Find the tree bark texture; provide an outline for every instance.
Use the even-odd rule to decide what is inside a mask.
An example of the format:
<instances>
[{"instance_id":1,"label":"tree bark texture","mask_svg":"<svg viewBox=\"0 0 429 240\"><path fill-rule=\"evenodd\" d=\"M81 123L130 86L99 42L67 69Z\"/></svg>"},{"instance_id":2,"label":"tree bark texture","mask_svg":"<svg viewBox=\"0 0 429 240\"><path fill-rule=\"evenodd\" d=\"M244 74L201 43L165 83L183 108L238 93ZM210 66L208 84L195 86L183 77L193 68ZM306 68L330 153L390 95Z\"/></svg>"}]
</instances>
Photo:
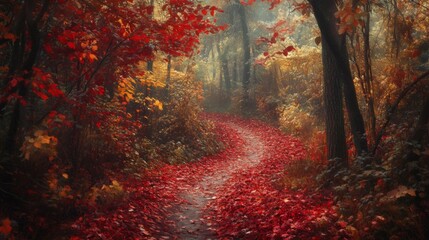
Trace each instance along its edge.
<instances>
[{"instance_id":1,"label":"tree bark texture","mask_svg":"<svg viewBox=\"0 0 429 240\"><path fill-rule=\"evenodd\" d=\"M250 85L251 63L250 42L248 32L248 26L247 19L244 6L240 2L239 0L234 1L238 5L237 12L239 16L241 24L242 37L243 45L243 74L242 79L243 95L243 99L242 109L245 114L249 110L250 106L249 89Z\"/></svg>"},{"instance_id":2,"label":"tree bark texture","mask_svg":"<svg viewBox=\"0 0 429 240\"><path fill-rule=\"evenodd\" d=\"M358 104L357 97L352 75L349 64L349 58L344 35L339 35L337 29L337 20L335 17L335 13L337 10L336 2L332 0L321 1L317 0L310 0L319 28L325 41L325 45L322 45L322 48L328 48L335 60L334 68L341 73L341 77L343 85L344 96L354 142L358 155L362 155L368 151L368 148L365 127L362 115Z\"/></svg>"},{"instance_id":3,"label":"tree bark texture","mask_svg":"<svg viewBox=\"0 0 429 240\"><path fill-rule=\"evenodd\" d=\"M335 1L331 0L321 1L315 0L310 2L312 5L320 28L323 28L322 35L322 55L324 83L323 92L326 117L325 121L326 127L326 137L328 149L328 159L336 159L336 161L331 164L340 164L346 167L347 163L347 151L344 124L343 102L342 89L342 82L341 80L344 76L338 67L336 58L329 44L330 39L326 36L328 31L336 31L336 23L334 15L336 8ZM320 19L325 17L325 15L330 17L327 19ZM323 25L327 23L330 25Z\"/></svg>"}]
</instances>

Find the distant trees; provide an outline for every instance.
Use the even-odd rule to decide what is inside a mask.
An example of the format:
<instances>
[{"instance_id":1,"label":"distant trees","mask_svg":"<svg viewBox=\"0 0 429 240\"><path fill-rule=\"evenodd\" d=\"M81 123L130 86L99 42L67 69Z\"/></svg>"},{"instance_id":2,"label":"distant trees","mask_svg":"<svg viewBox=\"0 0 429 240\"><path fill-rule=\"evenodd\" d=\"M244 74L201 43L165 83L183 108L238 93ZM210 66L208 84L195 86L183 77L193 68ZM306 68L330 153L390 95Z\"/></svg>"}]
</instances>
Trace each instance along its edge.
<instances>
[{"instance_id":1,"label":"distant trees","mask_svg":"<svg viewBox=\"0 0 429 240\"><path fill-rule=\"evenodd\" d=\"M243 92L242 107L243 114L244 113L249 110L250 104L249 92L251 64L250 45L249 34L247 18L244 6L240 2L239 0L235 0L236 7L238 16L239 16L241 26L242 36L243 60L242 88Z\"/></svg>"}]
</instances>

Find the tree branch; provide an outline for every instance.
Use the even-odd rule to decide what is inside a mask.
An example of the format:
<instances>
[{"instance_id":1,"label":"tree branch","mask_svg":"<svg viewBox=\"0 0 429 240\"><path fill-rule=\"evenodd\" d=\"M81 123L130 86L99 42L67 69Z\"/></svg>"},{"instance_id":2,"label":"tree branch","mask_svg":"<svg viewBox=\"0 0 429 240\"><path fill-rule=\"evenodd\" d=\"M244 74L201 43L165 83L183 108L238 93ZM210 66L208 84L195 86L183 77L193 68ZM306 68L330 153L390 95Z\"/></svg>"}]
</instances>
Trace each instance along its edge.
<instances>
[{"instance_id":1,"label":"tree branch","mask_svg":"<svg viewBox=\"0 0 429 240\"><path fill-rule=\"evenodd\" d=\"M418 77L410 84L405 88L402 91L397 98L392 106L388 111L388 112L385 123L382 126L377 136L376 141L373 148L372 153L375 154L378 147L381 141L381 139L387 127L390 123L392 119L394 114L398 108L398 106L401 101L416 85L427 77L429 76L429 71L426 71L426 72L422 74Z\"/></svg>"}]
</instances>

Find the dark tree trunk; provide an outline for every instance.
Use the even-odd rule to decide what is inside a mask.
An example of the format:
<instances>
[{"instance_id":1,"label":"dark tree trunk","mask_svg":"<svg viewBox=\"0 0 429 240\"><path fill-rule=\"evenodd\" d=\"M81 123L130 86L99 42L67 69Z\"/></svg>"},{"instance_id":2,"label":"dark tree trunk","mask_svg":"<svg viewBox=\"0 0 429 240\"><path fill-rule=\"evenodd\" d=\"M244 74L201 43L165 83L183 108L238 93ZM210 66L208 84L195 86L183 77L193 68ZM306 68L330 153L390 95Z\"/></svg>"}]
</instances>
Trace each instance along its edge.
<instances>
[{"instance_id":1,"label":"dark tree trunk","mask_svg":"<svg viewBox=\"0 0 429 240\"><path fill-rule=\"evenodd\" d=\"M226 100L229 102L231 94L231 78L229 69L229 65L227 56L228 50L230 48L226 47L220 55L220 62L222 70L224 82L225 84Z\"/></svg>"},{"instance_id":2,"label":"dark tree trunk","mask_svg":"<svg viewBox=\"0 0 429 240\"><path fill-rule=\"evenodd\" d=\"M215 65L216 60L215 59L214 47L212 44L212 48L211 55L213 64L212 75L212 81L214 82L216 78L216 68L214 67Z\"/></svg>"},{"instance_id":3,"label":"dark tree trunk","mask_svg":"<svg viewBox=\"0 0 429 240\"><path fill-rule=\"evenodd\" d=\"M351 71L348 63L348 59L349 59L346 45L345 38L341 37L340 51L339 52L343 54L343 60L338 60L344 63L346 63L344 67L339 66L338 63L336 65L338 70L343 73L344 90L344 94L347 111L354 143L358 155L363 155L368 153L368 147L364 121L359 106L356 92Z\"/></svg>"},{"instance_id":4,"label":"dark tree trunk","mask_svg":"<svg viewBox=\"0 0 429 240\"><path fill-rule=\"evenodd\" d=\"M418 121L413 133L410 139L410 142L414 142L421 143L424 137L424 136L428 134L429 112L429 97L427 97L422 107Z\"/></svg>"},{"instance_id":5,"label":"dark tree trunk","mask_svg":"<svg viewBox=\"0 0 429 240\"><path fill-rule=\"evenodd\" d=\"M153 71L153 60L148 60L147 62L146 69L151 72ZM154 0L150 0L150 5L153 9L154 7ZM150 13L150 18L153 18L153 12L155 11L152 11L151 15Z\"/></svg>"},{"instance_id":6,"label":"dark tree trunk","mask_svg":"<svg viewBox=\"0 0 429 240\"><path fill-rule=\"evenodd\" d=\"M228 100L229 100L231 93L231 80L230 76L228 63L228 59L224 56L222 60L222 66L224 77L225 83L225 87L226 93Z\"/></svg>"},{"instance_id":7,"label":"dark tree trunk","mask_svg":"<svg viewBox=\"0 0 429 240\"><path fill-rule=\"evenodd\" d=\"M331 32L336 30L336 20L334 15L336 11L335 0L329 0L323 1L315 0L310 2L313 7L314 13L318 22L319 26L322 30L322 52L324 83L323 92L326 116L326 136L328 148L328 159L335 159L335 161L330 161L331 168L335 165L347 166L347 152L345 136L344 121L342 87L342 82L343 74L338 68L336 58L329 44L330 39L326 37L327 32L332 35L338 35ZM324 22L328 23L330 25L323 25ZM340 41L339 36L336 41Z\"/></svg>"},{"instance_id":8,"label":"dark tree trunk","mask_svg":"<svg viewBox=\"0 0 429 240\"><path fill-rule=\"evenodd\" d=\"M417 163L416 165L425 158L421 158L421 151L424 151L424 143L425 136L428 136L429 110L429 97L426 97L422 107L416 124L414 129L409 137L407 142L411 143L408 148L406 154L404 158L399 158L396 165L396 168L394 168L394 173L398 178L400 183L405 184L413 184L414 180L421 181L421 168L409 167L415 164L412 163Z\"/></svg>"},{"instance_id":9,"label":"dark tree trunk","mask_svg":"<svg viewBox=\"0 0 429 240\"><path fill-rule=\"evenodd\" d=\"M270 91L273 95L278 96L279 92L278 80L280 80L282 76L282 73L279 65L277 64L273 64L272 67L272 77L268 78L269 80L269 85Z\"/></svg>"},{"instance_id":10,"label":"dark tree trunk","mask_svg":"<svg viewBox=\"0 0 429 240\"><path fill-rule=\"evenodd\" d=\"M416 146L420 146L420 150L422 150L424 136L428 134L429 112L429 98L428 96L425 100L421 109L419 117L415 127L409 139L408 138L408 142L413 143L405 160L409 162L409 161L413 161L417 160L419 156L413 151L415 147ZM405 168L404 164L403 162L400 166L401 169Z\"/></svg>"},{"instance_id":11,"label":"dark tree trunk","mask_svg":"<svg viewBox=\"0 0 429 240\"><path fill-rule=\"evenodd\" d=\"M347 165L347 150L344 126L343 98L342 91L341 74L335 66L336 62L330 50L326 45L326 39L322 39L322 54L324 70L324 90L323 97L324 95L325 112L326 136L328 148L328 159L338 159L344 166Z\"/></svg>"},{"instance_id":12,"label":"dark tree trunk","mask_svg":"<svg viewBox=\"0 0 429 240\"><path fill-rule=\"evenodd\" d=\"M171 63L172 59L171 55L168 55L167 58L167 74L165 84L164 90L163 88L162 92L163 92L162 96L162 100L164 101L168 101L169 100L170 90L169 92L170 87L171 77Z\"/></svg>"},{"instance_id":13,"label":"dark tree trunk","mask_svg":"<svg viewBox=\"0 0 429 240\"><path fill-rule=\"evenodd\" d=\"M234 3L238 5L237 10L240 19L241 25L242 36L243 46L243 74L242 79L243 95L243 99L242 109L243 113L247 113L250 108L249 87L250 85L251 63L250 42L248 34L248 28L246 15L244 6L239 2L241 1L237 0Z\"/></svg>"},{"instance_id":14,"label":"dark tree trunk","mask_svg":"<svg viewBox=\"0 0 429 240\"><path fill-rule=\"evenodd\" d=\"M168 61L167 66L167 70L166 85L167 90L170 84L171 78L171 63L172 59L171 55L168 55L167 59Z\"/></svg>"},{"instance_id":15,"label":"dark tree trunk","mask_svg":"<svg viewBox=\"0 0 429 240\"><path fill-rule=\"evenodd\" d=\"M368 1L365 6L365 10L366 14L365 24L363 29L364 45L364 54L365 76L365 97L367 104L369 125L370 139L372 139L372 143L374 143L376 136L376 117L374 107L373 83L372 66L371 56L370 39L370 23L371 19L370 15L371 7L371 3Z\"/></svg>"},{"instance_id":16,"label":"dark tree trunk","mask_svg":"<svg viewBox=\"0 0 429 240\"><path fill-rule=\"evenodd\" d=\"M234 89L234 91L237 87L237 82L239 81L238 78L239 74L238 73L238 66L236 58L234 61L232 72L232 89Z\"/></svg>"},{"instance_id":17,"label":"dark tree trunk","mask_svg":"<svg viewBox=\"0 0 429 240\"><path fill-rule=\"evenodd\" d=\"M34 3L28 1L24 2L22 9L27 27L27 31L26 32L25 26L21 26L21 31L19 34L20 38L20 48L22 49L21 54L18 55L20 59L15 59L12 57L11 64L23 63L20 69L19 65L14 66L15 70L22 70L24 79L31 79L33 72L33 67L37 60L41 45L41 37L38 25L44 13L48 10L49 2L45 0L40 11L33 19L32 13L34 8ZM5 139L5 152L10 154L16 151L16 141L18 130L20 126L22 118L22 113L21 102L16 101L13 108L10 122ZM20 82L15 90L23 99L26 99L28 90L24 83L25 82ZM23 60L24 56L23 51L26 44L26 33L27 32L31 42L31 47L26 60Z\"/></svg>"},{"instance_id":18,"label":"dark tree trunk","mask_svg":"<svg viewBox=\"0 0 429 240\"><path fill-rule=\"evenodd\" d=\"M337 20L335 17L335 13L337 9L335 1L331 0L324 1L310 0L310 4L311 4L321 32L324 38L326 43L324 47L329 48L336 62L334 66L337 70L336 71L341 72L344 86L344 96L354 142L358 156L368 152L368 148L364 123L362 115L359 108L356 92L349 64L349 58L344 35L339 35L337 29Z\"/></svg>"},{"instance_id":19,"label":"dark tree trunk","mask_svg":"<svg viewBox=\"0 0 429 240\"><path fill-rule=\"evenodd\" d=\"M219 67L219 94L222 100L222 98L224 85L223 82L223 77L222 73L223 69L222 56L221 58L222 54L220 49L219 38L218 41L216 43L216 47L218 55Z\"/></svg>"},{"instance_id":20,"label":"dark tree trunk","mask_svg":"<svg viewBox=\"0 0 429 240\"><path fill-rule=\"evenodd\" d=\"M26 12L25 5L23 5L18 16L17 22L15 26L14 33L18 38L13 44L11 58L8 65L9 70L6 78L2 85L3 86L7 85L13 78L16 72L22 65L24 56L26 36L25 35L25 28ZM0 102L0 117L3 117L4 112L7 105L6 102Z\"/></svg>"}]
</instances>

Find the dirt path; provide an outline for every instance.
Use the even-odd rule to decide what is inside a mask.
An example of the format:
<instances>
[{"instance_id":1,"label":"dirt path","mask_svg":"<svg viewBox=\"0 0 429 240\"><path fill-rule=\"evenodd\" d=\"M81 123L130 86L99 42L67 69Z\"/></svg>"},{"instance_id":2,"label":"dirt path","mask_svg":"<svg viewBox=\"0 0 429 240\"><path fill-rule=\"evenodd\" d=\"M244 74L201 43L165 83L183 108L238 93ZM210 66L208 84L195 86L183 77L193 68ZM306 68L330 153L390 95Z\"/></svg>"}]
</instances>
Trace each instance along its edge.
<instances>
[{"instance_id":1,"label":"dirt path","mask_svg":"<svg viewBox=\"0 0 429 240\"><path fill-rule=\"evenodd\" d=\"M338 224L339 216L334 209L333 201L328 192L309 192L305 189L290 190L279 185L284 179L286 166L294 161L299 161L306 158L305 146L298 140L285 135L277 129L259 121L218 114L206 117L215 124L214 130L226 147L222 152L185 164L171 165L167 164L146 171L143 178L123 178L122 184L128 195L127 199L116 209L97 209L86 214L72 225L78 239L104 240L141 239L155 240L160 239L246 239L348 239L344 225Z\"/></svg>"},{"instance_id":2,"label":"dirt path","mask_svg":"<svg viewBox=\"0 0 429 240\"><path fill-rule=\"evenodd\" d=\"M184 192L180 195L186 202L175 209L177 210L172 216L172 221L176 223L175 231L179 239L215 239L215 233L203 217L203 212L207 204L211 201L215 199L216 192L233 174L246 171L249 168L256 165L260 162L265 151L265 146L263 141L250 130L232 123L227 123L227 126L233 131L237 131L238 135L244 142L243 154L236 156L231 156L230 160L225 162L223 166L215 171L207 172L200 182L189 191Z\"/></svg>"}]
</instances>

